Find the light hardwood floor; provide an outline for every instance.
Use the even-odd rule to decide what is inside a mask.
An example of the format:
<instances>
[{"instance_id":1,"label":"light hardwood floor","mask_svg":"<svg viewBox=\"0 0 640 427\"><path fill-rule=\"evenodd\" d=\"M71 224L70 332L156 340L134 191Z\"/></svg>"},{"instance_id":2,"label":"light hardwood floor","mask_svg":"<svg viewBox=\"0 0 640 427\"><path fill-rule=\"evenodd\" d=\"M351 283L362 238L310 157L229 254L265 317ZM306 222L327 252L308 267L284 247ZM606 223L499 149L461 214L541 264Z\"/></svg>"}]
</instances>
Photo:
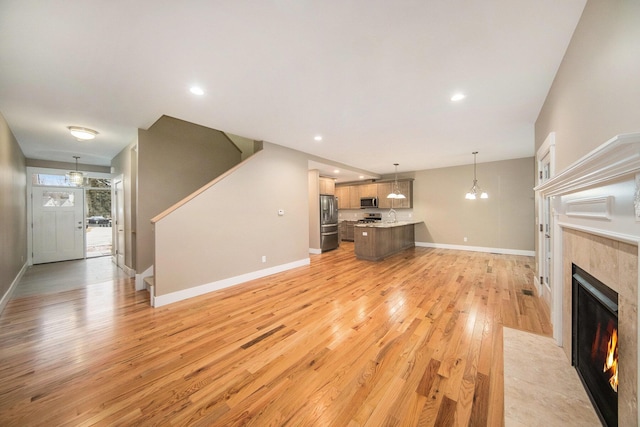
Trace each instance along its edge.
<instances>
[{"instance_id":1,"label":"light hardwood floor","mask_svg":"<svg viewBox=\"0 0 640 427\"><path fill-rule=\"evenodd\" d=\"M156 309L149 307L147 292L135 292L132 279L116 278L108 287L103 283L52 294L13 298L0 317L0 426L55 425L191 425L218 426L241 425L272 426L457 425L499 426L503 424L502 325L548 335L551 331L547 313L537 298L521 292L533 289L533 259L528 257L420 248L410 249L378 263L355 260L352 244L344 244L337 250L311 257L311 265Z\"/></svg>"}]
</instances>

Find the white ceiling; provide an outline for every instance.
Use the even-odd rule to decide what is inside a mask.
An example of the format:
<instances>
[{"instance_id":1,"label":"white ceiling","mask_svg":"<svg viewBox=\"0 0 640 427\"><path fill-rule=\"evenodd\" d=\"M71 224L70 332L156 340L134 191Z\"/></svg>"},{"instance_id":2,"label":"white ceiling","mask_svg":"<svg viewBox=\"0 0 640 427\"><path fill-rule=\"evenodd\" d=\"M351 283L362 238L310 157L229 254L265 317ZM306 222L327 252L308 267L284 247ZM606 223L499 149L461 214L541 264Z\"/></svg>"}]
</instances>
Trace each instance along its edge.
<instances>
[{"instance_id":1,"label":"white ceiling","mask_svg":"<svg viewBox=\"0 0 640 427\"><path fill-rule=\"evenodd\" d=\"M78 154L82 163L105 165L136 136L136 128L146 129L163 114L257 140L269 141L379 174L392 173L396 161L400 172L473 163L472 151L479 150L478 163L534 155L533 126L584 6L586 0L326 0L182 1L137 0L132 2L64 0L3 0L0 4L0 109L27 157L70 162ZM69 125L89 127L101 132L95 141L80 143L66 132ZM467 99L454 104L449 98L457 90L466 93ZM199 85L207 92L201 98L188 92L191 85ZM324 136L322 142L313 141L316 134Z\"/></svg>"}]
</instances>

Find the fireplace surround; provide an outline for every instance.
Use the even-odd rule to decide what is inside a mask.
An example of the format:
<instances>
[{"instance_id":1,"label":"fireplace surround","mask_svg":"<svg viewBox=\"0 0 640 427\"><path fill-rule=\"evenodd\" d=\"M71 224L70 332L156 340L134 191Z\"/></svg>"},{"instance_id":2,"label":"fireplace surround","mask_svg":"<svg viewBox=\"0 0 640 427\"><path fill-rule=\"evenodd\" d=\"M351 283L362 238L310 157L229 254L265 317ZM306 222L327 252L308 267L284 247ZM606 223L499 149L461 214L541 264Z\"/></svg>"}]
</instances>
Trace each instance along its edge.
<instances>
[{"instance_id":1,"label":"fireplace surround","mask_svg":"<svg viewBox=\"0 0 640 427\"><path fill-rule=\"evenodd\" d=\"M637 395L639 386L638 379L638 245L640 241L640 133L615 136L543 184L535 188L538 199L550 197L551 215L551 250L550 287L545 291L551 296L550 307L555 340L564 350L568 364L572 361L573 264L580 266L585 272L611 287L618 295L618 356L619 360L618 411L618 425L638 425Z\"/></svg>"}]
</instances>

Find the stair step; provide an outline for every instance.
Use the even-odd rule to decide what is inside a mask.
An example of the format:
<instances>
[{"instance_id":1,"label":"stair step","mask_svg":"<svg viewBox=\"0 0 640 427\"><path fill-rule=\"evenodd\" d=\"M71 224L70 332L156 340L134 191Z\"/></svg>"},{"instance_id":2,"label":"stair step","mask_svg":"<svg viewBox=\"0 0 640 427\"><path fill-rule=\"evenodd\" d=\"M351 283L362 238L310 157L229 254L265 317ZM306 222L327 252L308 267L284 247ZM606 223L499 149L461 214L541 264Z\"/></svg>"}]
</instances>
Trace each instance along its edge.
<instances>
[{"instance_id":1,"label":"stair step","mask_svg":"<svg viewBox=\"0 0 640 427\"><path fill-rule=\"evenodd\" d=\"M147 287L152 286L154 286L154 276L148 276L143 279L143 280Z\"/></svg>"}]
</instances>

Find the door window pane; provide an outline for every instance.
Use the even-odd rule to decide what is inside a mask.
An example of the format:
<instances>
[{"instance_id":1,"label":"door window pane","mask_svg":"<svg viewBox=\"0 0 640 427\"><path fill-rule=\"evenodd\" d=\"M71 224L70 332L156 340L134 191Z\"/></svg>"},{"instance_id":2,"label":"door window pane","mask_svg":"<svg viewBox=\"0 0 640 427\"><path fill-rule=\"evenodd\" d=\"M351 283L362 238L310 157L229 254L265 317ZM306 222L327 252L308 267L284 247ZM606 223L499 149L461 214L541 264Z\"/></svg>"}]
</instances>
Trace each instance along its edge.
<instances>
[{"instance_id":1,"label":"door window pane","mask_svg":"<svg viewBox=\"0 0 640 427\"><path fill-rule=\"evenodd\" d=\"M73 207L75 198L73 192L47 191L42 192L42 207Z\"/></svg>"}]
</instances>

